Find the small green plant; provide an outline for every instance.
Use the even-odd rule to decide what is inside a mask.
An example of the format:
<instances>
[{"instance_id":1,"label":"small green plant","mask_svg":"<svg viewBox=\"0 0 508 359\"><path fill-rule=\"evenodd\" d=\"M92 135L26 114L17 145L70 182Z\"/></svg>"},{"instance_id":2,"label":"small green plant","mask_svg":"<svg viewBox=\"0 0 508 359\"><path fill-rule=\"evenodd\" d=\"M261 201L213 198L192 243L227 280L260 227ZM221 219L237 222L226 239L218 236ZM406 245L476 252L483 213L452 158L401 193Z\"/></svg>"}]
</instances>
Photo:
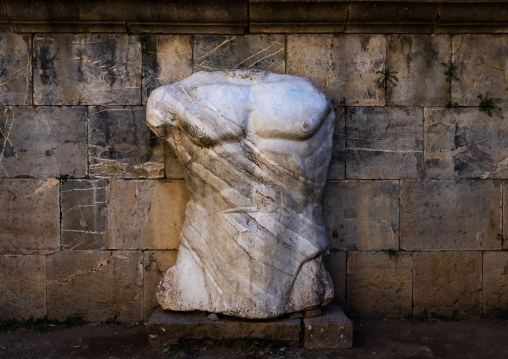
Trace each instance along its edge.
<instances>
[{"instance_id":1,"label":"small green plant","mask_svg":"<svg viewBox=\"0 0 508 359\"><path fill-rule=\"evenodd\" d=\"M393 74L397 74L399 72L393 71L392 72L388 66L387 68L381 71L376 71L376 74L380 74L381 75L377 80L377 84L379 88L382 88L386 90L389 86L397 86L396 82L398 82L399 81L397 77Z\"/></svg>"},{"instance_id":2,"label":"small green plant","mask_svg":"<svg viewBox=\"0 0 508 359\"><path fill-rule=\"evenodd\" d=\"M449 34L448 35L451 37L452 37L456 34L455 33L451 31L447 33Z\"/></svg>"},{"instance_id":3,"label":"small green plant","mask_svg":"<svg viewBox=\"0 0 508 359\"><path fill-rule=\"evenodd\" d=\"M406 314L404 317L404 318L414 324L420 323L424 323L428 321L428 310L426 309L422 311L421 315Z\"/></svg>"},{"instance_id":4,"label":"small green plant","mask_svg":"<svg viewBox=\"0 0 508 359\"><path fill-rule=\"evenodd\" d=\"M339 37L344 34L346 33L347 29L348 29L346 25L344 25L343 30L342 32L335 32L334 35L335 37Z\"/></svg>"},{"instance_id":5,"label":"small green plant","mask_svg":"<svg viewBox=\"0 0 508 359\"><path fill-rule=\"evenodd\" d=\"M443 62L440 64L446 68L446 71L443 73L447 76L446 79L450 84L453 79L458 81L459 79L456 74L456 70L459 68L453 62L445 63Z\"/></svg>"},{"instance_id":6,"label":"small green plant","mask_svg":"<svg viewBox=\"0 0 508 359\"><path fill-rule=\"evenodd\" d=\"M458 321L457 317L458 313L457 309L456 311L455 309L450 316L443 315L436 312L431 312L430 315L434 318L438 319L442 321L448 322L453 321Z\"/></svg>"},{"instance_id":7,"label":"small green plant","mask_svg":"<svg viewBox=\"0 0 508 359\"><path fill-rule=\"evenodd\" d=\"M508 241L508 236L506 237L505 237L500 233L498 233L497 236L497 240L501 241L501 248L504 249L504 242L507 241Z\"/></svg>"},{"instance_id":8,"label":"small green plant","mask_svg":"<svg viewBox=\"0 0 508 359\"><path fill-rule=\"evenodd\" d=\"M454 107L457 107L458 105L458 103L452 103L451 99L450 101L449 99L447 103L445 106L446 109L450 109Z\"/></svg>"},{"instance_id":9,"label":"small green plant","mask_svg":"<svg viewBox=\"0 0 508 359\"><path fill-rule=\"evenodd\" d=\"M142 54L146 54L146 41L148 40L149 36L149 34L143 33L139 33L141 34L137 34L136 39L139 44L140 44Z\"/></svg>"},{"instance_id":10,"label":"small green plant","mask_svg":"<svg viewBox=\"0 0 508 359\"><path fill-rule=\"evenodd\" d=\"M118 324L122 324L117 320L117 315L114 315L114 317L110 318L105 321L105 324L111 324L115 326L120 325Z\"/></svg>"},{"instance_id":11,"label":"small green plant","mask_svg":"<svg viewBox=\"0 0 508 359\"><path fill-rule=\"evenodd\" d=\"M67 179L73 178L73 177L67 174L61 174L55 178L61 183L59 184L63 185L69 180Z\"/></svg>"},{"instance_id":12,"label":"small green plant","mask_svg":"<svg viewBox=\"0 0 508 359\"><path fill-rule=\"evenodd\" d=\"M501 100L501 98L489 98L487 93L484 99L482 94L481 94L476 97L480 99L479 110L479 111L483 111L490 117L492 117L492 110L496 110L496 102L502 101ZM499 111L502 108L498 108Z\"/></svg>"},{"instance_id":13,"label":"small green plant","mask_svg":"<svg viewBox=\"0 0 508 359\"><path fill-rule=\"evenodd\" d=\"M390 260L398 261L399 257L399 253L395 250L394 249L390 249L385 251L388 255Z\"/></svg>"}]
</instances>

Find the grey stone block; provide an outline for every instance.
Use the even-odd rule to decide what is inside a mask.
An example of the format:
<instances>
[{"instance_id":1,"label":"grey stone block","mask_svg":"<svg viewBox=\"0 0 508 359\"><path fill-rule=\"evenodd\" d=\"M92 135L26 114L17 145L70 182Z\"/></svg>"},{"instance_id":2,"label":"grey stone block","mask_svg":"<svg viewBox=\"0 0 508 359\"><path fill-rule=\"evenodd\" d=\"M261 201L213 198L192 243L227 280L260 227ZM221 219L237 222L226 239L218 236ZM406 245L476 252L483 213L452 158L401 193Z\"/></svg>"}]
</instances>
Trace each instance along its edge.
<instances>
[{"instance_id":1,"label":"grey stone block","mask_svg":"<svg viewBox=\"0 0 508 359\"><path fill-rule=\"evenodd\" d=\"M508 108L508 87L506 83L505 75L508 70L508 48L506 44L508 41L508 34L498 35L481 35L461 34L453 37L453 60L458 67L457 74L459 81L454 81L452 85L452 102L455 102L462 106L479 106L480 100L476 97L481 93L484 97L488 91L490 97L503 99L499 103L499 107Z\"/></svg>"},{"instance_id":2,"label":"grey stone block","mask_svg":"<svg viewBox=\"0 0 508 359\"><path fill-rule=\"evenodd\" d=\"M336 120L333 138L333 142L332 155L329 167L328 176L328 180L339 180L345 178L345 117L346 113L343 108L336 108Z\"/></svg>"},{"instance_id":3,"label":"grey stone block","mask_svg":"<svg viewBox=\"0 0 508 359\"><path fill-rule=\"evenodd\" d=\"M160 86L166 85L180 81L184 79L192 74L192 56L191 35L165 35L149 34L143 46L143 75L142 86L143 104L146 104L148 97L153 90Z\"/></svg>"},{"instance_id":4,"label":"grey stone block","mask_svg":"<svg viewBox=\"0 0 508 359\"><path fill-rule=\"evenodd\" d=\"M475 250L500 249L500 242L496 238L501 229L501 185L498 181L486 180L481 181L477 180L443 181L427 180L429 181L403 181L401 187L400 214L401 230L400 248L406 250Z\"/></svg>"},{"instance_id":5,"label":"grey stone block","mask_svg":"<svg viewBox=\"0 0 508 359\"><path fill-rule=\"evenodd\" d=\"M419 108L349 108L346 117L346 179L388 179L411 178L421 178L422 174L423 154L423 110Z\"/></svg>"},{"instance_id":6,"label":"grey stone block","mask_svg":"<svg viewBox=\"0 0 508 359\"><path fill-rule=\"evenodd\" d=\"M59 185L57 179L0 179L0 208L2 208L2 220L0 220L0 252L7 253L47 253L59 250L60 246L60 228Z\"/></svg>"},{"instance_id":7,"label":"grey stone block","mask_svg":"<svg viewBox=\"0 0 508 359\"><path fill-rule=\"evenodd\" d=\"M32 72L31 49L32 45L31 36L27 34L1 33L0 36L0 104L17 105L27 105L31 104L32 96Z\"/></svg>"},{"instance_id":8,"label":"grey stone block","mask_svg":"<svg viewBox=\"0 0 508 359\"><path fill-rule=\"evenodd\" d=\"M150 178L164 178L164 143L146 126L146 107L91 107L89 118L89 140L90 176L97 177Z\"/></svg>"},{"instance_id":9,"label":"grey stone block","mask_svg":"<svg viewBox=\"0 0 508 359\"><path fill-rule=\"evenodd\" d=\"M122 35L88 34L52 34L50 35L36 35L34 39L34 103L44 105L136 105L141 103L141 48L135 36Z\"/></svg>"},{"instance_id":10,"label":"grey stone block","mask_svg":"<svg viewBox=\"0 0 508 359\"><path fill-rule=\"evenodd\" d=\"M62 174L66 174L76 177L84 177L87 172L86 137L86 122L87 110L83 107L46 107L10 106L8 107L0 107L0 146L3 150L0 154L0 177L32 176L37 177L56 177Z\"/></svg>"},{"instance_id":11,"label":"grey stone block","mask_svg":"<svg viewBox=\"0 0 508 359\"><path fill-rule=\"evenodd\" d=\"M185 169L178 159L178 158L172 148L165 142L164 145L164 169L166 178L171 179L183 179L184 177Z\"/></svg>"},{"instance_id":12,"label":"grey stone block","mask_svg":"<svg viewBox=\"0 0 508 359\"><path fill-rule=\"evenodd\" d=\"M282 341L288 341L290 345L297 345L299 341L299 337L301 329L301 323L300 319L272 319L260 320L244 319L219 315L219 321L212 321L205 316L205 312L199 313L173 312L165 311L159 307L152 315L147 325L151 346L158 349L177 342L180 339L198 339L225 340L256 339L262 339Z\"/></svg>"},{"instance_id":13,"label":"grey stone block","mask_svg":"<svg viewBox=\"0 0 508 359\"><path fill-rule=\"evenodd\" d=\"M379 250L398 249L399 233L398 208L399 188L397 181L342 181L338 182L329 182L325 190L323 205L323 215L331 248L345 251L358 250Z\"/></svg>"},{"instance_id":14,"label":"grey stone block","mask_svg":"<svg viewBox=\"0 0 508 359\"><path fill-rule=\"evenodd\" d=\"M183 225L185 208L188 200L187 188L183 181L161 181L139 180L134 181L112 180L109 207L110 234L108 248L113 249L177 249L179 244L179 236Z\"/></svg>"},{"instance_id":15,"label":"grey stone block","mask_svg":"<svg viewBox=\"0 0 508 359\"><path fill-rule=\"evenodd\" d=\"M442 108L425 108L425 168L426 178L446 179L461 178L508 178L508 124L505 120L492 119L475 108L456 108L447 110Z\"/></svg>"},{"instance_id":16,"label":"grey stone block","mask_svg":"<svg viewBox=\"0 0 508 359\"><path fill-rule=\"evenodd\" d=\"M348 34L337 37L330 35L288 35L287 63L287 74L308 77L332 99L335 105L338 105L344 96L347 104L362 106L382 106L386 103L384 89L379 89L376 85L376 80L378 76L375 72L384 68L386 59L386 37L382 35L369 35Z\"/></svg>"},{"instance_id":17,"label":"grey stone block","mask_svg":"<svg viewBox=\"0 0 508 359\"><path fill-rule=\"evenodd\" d=\"M501 310L502 311L508 310L508 252L504 251L487 251L483 253L482 297L482 313L489 313Z\"/></svg>"},{"instance_id":18,"label":"grey stone block","mask_svg":"<svg viewBox=\"0 0 508 359\"><path fill-rule=\"evenodd\" d=\"M503 215L503 232L506 237L508 237L508 181L503 181L503 211L502 209ZM507 244L507 249L508 247L508 242Z\"/></svg>"},{"instance_id":19,"label":"grey stone block","mask_svg":"<svg viewBox=\"0 0 508 359\"><path fill-rule=\"evenodd\" d=\"M105 249L107 241L106 235L107 213L107 188L108 184L107 180L69 180L62 186L61 193L61 234L62 248L65 250L81 250L85 249L90 250L94 249L98 250Z\"/></svg>"},{"instance_id":20,"label":"grey stone block","mask_svg":"<svg viewBox=\"0 0 508 359\"><path fill-rule=\"evenodd\" d=\"M87 321L103 320L115 317L118 321L133 322L142 320L143 284L143 254L135 251L63 251L47 256L47 317L63 320L72 315L79 313L83 315Z\"/></svg>"},{"instance_id":21,"label":"grey stone block","mask_svg":"<svg viewBox=\"0 0 508 359\"><path fill-rule=\"evenodd\" d=\"M377 316L400 317L412 311L412 254L401 252L354 252L349 255L347 267L347 310L356 314Z\"/></svg>"},{"instance_id":22,"label":"grey stone block","mask_svg":"<svg viewBox=\"0 0 508 359\"><path fill-rule=\"evenodd\" d=\"M278 73L285 73L285 37L282 35L246 35L244 36L196 36L194 39L193 72L204 71L214 71L230 69L243 68L266 70Z\"/></svg>"},{"instance_id":23,"label":"grey stone block","mask_svg":"<svg viewBox=\"0 0 508 359\"><path fill-rule=\"evenodd\" d=\"M0 288L0 320L16 319L41 318L46 314L46 257L43 255L21 255L19 256L0 256Z\"/></svg>"},{"instance_id":24,"label":"grey stone block","mask_svg":"<svg viewBox=\"0 0 508 359\"><path fill-rule=\"evenodd\" d=\"M482 274L482 253L478 251L448 251L444 252L414 252L413 279L413 314L419 314L426 310L430 312L434 311L440 314L449 315L455 310L461 313L479 313L481 308Z\"/></svg>"},{"instance_id":25,"label":"grey stone block","mask_svg":"<svg viewBox=\"0 0 508 359\"><path fill-rule=\"evenodd\" d=\"M353 337L353 324L339 306L331 305L322 308L322 315L310 318L303 318L304 328L304 347L307 349L332 349L351 348Z\"/></svg>"},{"instance_id":26,"label":"grey stone block","mask_svg":"<svg viewBox=\"0 0 508 359\"><path fill-rule=\"evenodd\" d=\"M450 98L450 82L448 82L444 73L447 69L440 64L443 63L448 64L451 59L451 38L447 35L418 35L412 34L402 35L398 34L388 36L387 63L392 71L398 71L395 75L399 79L396 86L389 86L387 90L387 103L396 106L444 106Z\"/></svg>"},{"instance_id":27,"label":"grey stone block","mask_svg":"<svg viewBox=\"0 0 508 359\"><path fill-rule=\"evenodd\" d=\"M334 297L333 302L343 307L345 306L346 282L346 267L347 259L346 252L332 251L327 258L325 256L325 265L327 270L330 274L333 283L334 289Z\"/></svg>"}]
</instances>

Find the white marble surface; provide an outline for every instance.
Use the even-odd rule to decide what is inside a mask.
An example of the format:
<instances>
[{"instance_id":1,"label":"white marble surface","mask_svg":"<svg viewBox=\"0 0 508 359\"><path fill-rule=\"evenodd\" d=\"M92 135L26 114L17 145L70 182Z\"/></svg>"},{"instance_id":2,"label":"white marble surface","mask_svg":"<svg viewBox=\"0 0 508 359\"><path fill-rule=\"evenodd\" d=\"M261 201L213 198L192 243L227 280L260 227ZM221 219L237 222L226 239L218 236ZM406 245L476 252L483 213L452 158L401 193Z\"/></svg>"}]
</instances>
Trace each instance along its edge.
<instances>
[{"instance_id":1,"label":"white marble surface","mask_svg":"<svg viewBox=\"0 0 508 359\"><path fill-rule=\"evenodd\" d=\"M333 298L333 287L330 277L323 264L323 257L329 249L322 216L321 201L331 155L335 115L331 104L327 97L307 79L255 70L230 70L222 72L199 72L178 83L158 88L149 97L147 108L147 123L153 131L168 142L186 168L186 178L190 199L187 205L176 264L167 271L159 285L157 296L163 309L181 311L200 310L248 318L269 318L296 311L311 309L328 303Z\"/></svg>"}]
</instances>

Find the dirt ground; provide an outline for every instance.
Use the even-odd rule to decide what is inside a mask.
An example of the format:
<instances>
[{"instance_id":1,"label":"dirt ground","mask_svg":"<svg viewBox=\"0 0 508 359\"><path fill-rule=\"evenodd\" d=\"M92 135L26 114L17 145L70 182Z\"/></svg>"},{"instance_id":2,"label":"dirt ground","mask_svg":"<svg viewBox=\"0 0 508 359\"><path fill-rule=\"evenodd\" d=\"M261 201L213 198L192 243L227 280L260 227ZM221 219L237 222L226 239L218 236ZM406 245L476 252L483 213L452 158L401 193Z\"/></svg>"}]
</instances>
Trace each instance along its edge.
<instances>
[{"instance_id":1,"label":"dirt ground","mask_svg":"<svg viewBox=\"0 0 508 359\"><path fill-rule=\"evenodd\" d=\"M0 358L126 358L176 358L180 359L203 358L301 358L324 359L347 358L377 359L408 358L456 358L495 359L508 358L508 321L476 316L459 317L458 321L446 322L431 318L423 323L413 323L405 319L354 319L354 347L350 350L308 350L298 347L286 347L283 343L242 341L234 342L210 342L205 340L181 343L165 349L152 349L149 345L147 331L143 325L93 323L68 328L58 327L46 327L44 332L24 327L0 332Z\"/></svg>"}]
</instances>

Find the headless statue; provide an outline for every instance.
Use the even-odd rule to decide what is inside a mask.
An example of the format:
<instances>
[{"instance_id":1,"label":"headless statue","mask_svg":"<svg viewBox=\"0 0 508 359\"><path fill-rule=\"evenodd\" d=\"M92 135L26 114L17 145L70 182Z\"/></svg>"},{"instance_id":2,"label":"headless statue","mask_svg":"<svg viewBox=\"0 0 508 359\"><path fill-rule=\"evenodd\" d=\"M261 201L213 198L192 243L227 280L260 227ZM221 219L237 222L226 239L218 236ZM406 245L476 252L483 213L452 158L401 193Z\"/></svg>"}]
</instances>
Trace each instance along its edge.
<instances>
[{"instance_id":1,"label":"headless statue","mask_svg":"<svg viewBox=\"0 0 508 359\"><path fill-rule=\"evenodd\" d=\"M321 202L331 155L335 115L331 104L327 97L307 79L256 70L230 70L222 72L199 72L178 83L158 88L149 97L147 108L147 123L155 133L169 143L184 167L189 196L176 264L168 270L159 284L157 296L162 309L180 311L199 310L247 318L269 318L292 312L317 308L330 302L333 296L332 282L323 264L323 257L328 251L328 242L322 217Z\"/></svg>"}]
</instances>

